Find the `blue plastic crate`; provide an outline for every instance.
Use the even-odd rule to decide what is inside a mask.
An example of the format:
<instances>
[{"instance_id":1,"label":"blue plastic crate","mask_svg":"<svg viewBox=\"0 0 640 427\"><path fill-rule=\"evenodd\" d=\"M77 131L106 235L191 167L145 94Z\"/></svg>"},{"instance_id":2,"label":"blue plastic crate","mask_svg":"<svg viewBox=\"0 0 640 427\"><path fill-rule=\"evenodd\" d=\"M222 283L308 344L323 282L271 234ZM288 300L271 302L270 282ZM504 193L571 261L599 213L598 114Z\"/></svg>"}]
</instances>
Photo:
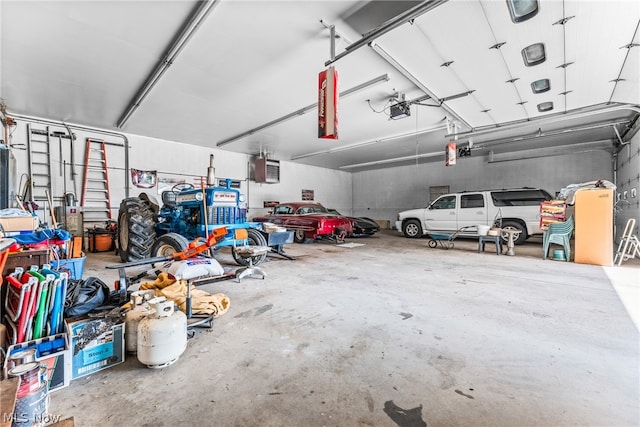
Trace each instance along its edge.
<instances>
[{"instance_id":1,"label":"blue plastic crate","mask_svg":"<svg viewBox=\"0 0 640 427\"><path fill-rule=\"evenodd\" d=\"M83 278L84 264L87 257L83 257L79 258L75 258L56 260L51 260L51 265L54 270L61 271L65 271L69 273L70 279L78 280Z\"/></svg>"}]
</instances>

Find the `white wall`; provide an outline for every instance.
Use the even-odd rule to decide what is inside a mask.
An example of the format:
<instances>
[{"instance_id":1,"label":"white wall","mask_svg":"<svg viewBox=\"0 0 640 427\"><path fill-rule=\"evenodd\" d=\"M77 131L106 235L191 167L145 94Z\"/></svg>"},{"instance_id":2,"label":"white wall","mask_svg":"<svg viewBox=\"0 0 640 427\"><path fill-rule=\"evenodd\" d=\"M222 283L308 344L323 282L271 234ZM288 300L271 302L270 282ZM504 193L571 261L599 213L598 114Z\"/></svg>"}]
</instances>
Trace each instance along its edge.
<instances>
[{"instance_id":1,"label":"white wall","mask_svg":"<svg viewBox=\"0 0 640 427\"><path fill-rule=\"evenodd\" d=\"M328 207L336 208L344 214L366 216L376 219L394 221L399 211L428 205L429 186L449 185L451 192L487 188L541 187L553 194L569 184L603 179L614 181L612 156L608 151L596 150L577 153L490 163L487 156L475 156L458 159L458 165L446 167L443 160L423 164L352 173L302 165L285 161L280 162L280 184L261 184L250 180L251 156L232 152L127 134L129 147L129 167L144 170L156 170L159 177L168 176L184 177L188 181L207 174L210 155L215 155L216 178L229 178L242 181L241 191L248 195L249 218L263 214L268 210L263 207L263 201L300 201L302 189L314 190L314 199ZM117 208L127 189L133 197L143 190L131 186L128 172L125 168L124 148L109 145L107 149L113 217L117 218ZM74 190L70 172L71 166L67 166L67 191L76 191L79 200L82 192L82 176L86 138L92 137L116 144L125 143L121 137L72 128L77 138L74 144L75 169L77 174ZM618 157L618 179L621 190L627 181L638 189L638 150L640 137L636 135L630 144L622 149ZM61 159L57 138L52 146L54 189L54 205L63 205L64 180L60 167L61 160L70 160L69 141L64 139ZM20 149L26 145L26 122L20 119L12 137L18 174L14 187L18 187L20 174L27 172L26 150ZM617 221L619 230L633 214L638 219L638 197L627 206L623 206ZM45 206L41 206L40 216L46 220ZM66 129L59 125L50 127L50 131ZM43 124L33 124L34 128L43 128Z\"/></svg>"},{"instance_id":2,"label":"white wall","mask_svg":"<svg viewBox=\"0 0 640 427\"><path fill-rule=\"evenodd\" d=\"M633 234L637 236L640 235L639 231L640 223L640 132L637 132L627 145L623 146L618 152L616 158L617 173L616 180L617 187L616 194L620 199L616 205L616 216L615 220L616 228L616 239L618 242L621 237L627 222L631 218L635 218L636 222L635 228ZM635 197L632 197L632 190L635 189Z\"/></svg>"},{"instance_id":3,"label":"white wall","mask_svg":"<svg viewBox=\"0 0 640 427\"><path fill-rule=\"evenodd\" d=\"M158 196L156 189L141 189L132 186L130 176L125 164L125 149L116 145L124 145L126 137L129 147L129 168L157 171L158 177L173 177L190 182L197 182L200 176L206 177L211 155L214 154L215 178L229 178L241 181L241 191L248 196L249 218L265 213L263 201L301 201L301 190L314 190L315 200L329 207L350 209L352 204L352 185L350 173L331 170L281 161L280 184L258 184L249 179L252 160L248 155L135 135L123 134L125 138L103 133L99 130L87 130L71 126L76 136L73 148L76 177L75 186L71 177L71 145L69 140L62 139L62 152L57 138L51 138L51 147L53 189L52 193L54 206L63 206L64 182L68 192L74 191L79 201L82 191L86 138L100 139L114 145L106 146L112 208L112 218L116 219L120 201L125 197L127 188L130 196L136 196L143 191ZM27 121L20 118L11 138L12 151L16 158L17 178L10 192L14 194L19 193L20 175L28 173L27 138ZM41 204L38 214L44 222L51 224L45 205ZM67 131L58 121L49 125L49 131ZM45 129L46 123L32 122L32 129ZM64 168L64 161L69 162Z\"/></svg>"},{"instance_id":4,"label":"white wall","mask_svg":"<svg viewBox=\"0 0 640 427\"><path fill-rule=\"evenodd\" d=\"M398 211L426 206L429 201L429 186L449 186L451 192L498 188L513 188L525 186L543 188L553 195L562 188L570 184L602 179L613 181L612 155L608 151L598 150L580 153L488 163L488 156L476 156L458 159L457 165L445 167L444 160L416 165L353 173L354 215L371 217L377 219L395 221Z\"/></svg>"},{"instance_id":5,"label":"white wall","mask_svg":"<svg viewBox=\"0 0 640 427\"><path fill-rule=\"evenodd\" d=\"M314 190L314 200L329 208L337 209L347 215L352 205L352 177L351 173L280 161L280 184L266 184L250 181L249 192L249 207L251 217L264 214L268 210L263 208L263 201L275 201L284 202L301 201L301 190Z\"/></svg>"}]
</instances>

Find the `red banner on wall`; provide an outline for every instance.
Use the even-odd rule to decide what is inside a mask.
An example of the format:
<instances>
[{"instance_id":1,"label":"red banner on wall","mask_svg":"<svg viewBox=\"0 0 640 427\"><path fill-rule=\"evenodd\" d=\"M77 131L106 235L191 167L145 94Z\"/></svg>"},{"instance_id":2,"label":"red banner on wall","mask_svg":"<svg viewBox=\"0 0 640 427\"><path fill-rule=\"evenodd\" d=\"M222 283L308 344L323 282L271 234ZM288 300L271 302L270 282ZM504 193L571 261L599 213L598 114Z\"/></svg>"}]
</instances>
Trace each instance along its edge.
<instances>
[{"instance_id":1,"label":"red banner on wall","mask_svg":"<svg viewBox=\"0 0 640 427\"><path fill-rule=\"evenodd\" d=\"M329 139L338 139L338 77L337 72L332 65L326 70L319 73L318 92L318 138Z\"/></svg>"},{"instance_id":2,"label":"red banner on wall","mask_svg":"<svg viewBox=\"0 0 640 427\"><path fill-rule=\"evenodd\" d=\"M447 146L446 148L445 161L446 166L456 165L456 158L457 154L456 143L454 142L450 142Z\"/></svg>"}]
</instances>

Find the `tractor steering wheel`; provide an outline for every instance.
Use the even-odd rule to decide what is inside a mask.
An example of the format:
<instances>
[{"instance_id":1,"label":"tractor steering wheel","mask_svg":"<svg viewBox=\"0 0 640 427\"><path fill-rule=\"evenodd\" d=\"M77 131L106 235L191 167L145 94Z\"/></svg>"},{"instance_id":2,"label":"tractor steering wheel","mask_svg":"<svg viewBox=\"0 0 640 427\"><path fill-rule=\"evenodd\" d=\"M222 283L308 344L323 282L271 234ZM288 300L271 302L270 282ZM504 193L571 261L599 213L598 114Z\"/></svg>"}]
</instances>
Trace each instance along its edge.
<instances>
[{"instance_id":1,"label":"tractor steering wheel","mask_svg":"<svg viewBox=\"0 0 640 427\"><path fill-rule=\"evenodd\" d=\"M170 190L174 193L179 193L184 190L193 189L195 188L193 184L189 183L176 183Z\"/></svg>"}]
</instances>

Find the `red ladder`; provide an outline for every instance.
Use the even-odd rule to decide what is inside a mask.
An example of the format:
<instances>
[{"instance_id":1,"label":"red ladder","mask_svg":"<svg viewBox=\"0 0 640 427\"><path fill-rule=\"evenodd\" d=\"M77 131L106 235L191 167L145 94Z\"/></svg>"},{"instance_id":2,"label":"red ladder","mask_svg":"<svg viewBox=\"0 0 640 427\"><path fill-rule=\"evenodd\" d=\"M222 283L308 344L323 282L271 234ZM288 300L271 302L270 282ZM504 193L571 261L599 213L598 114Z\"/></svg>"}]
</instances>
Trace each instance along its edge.
<instances>
[{"instance_id":1,"label":"red ladder","mask_svg":"<svg viewBox=\"0 0 640 427\"><path fill-rule=\"evenodd\" d=\"M85 154L83 190L82 189L81 205L83 209L83 219L85 224L103 225L108 221L112 219L108 171L106 152L106 146L105 141L87 138Z\"/></svg>"}]
</instances>

